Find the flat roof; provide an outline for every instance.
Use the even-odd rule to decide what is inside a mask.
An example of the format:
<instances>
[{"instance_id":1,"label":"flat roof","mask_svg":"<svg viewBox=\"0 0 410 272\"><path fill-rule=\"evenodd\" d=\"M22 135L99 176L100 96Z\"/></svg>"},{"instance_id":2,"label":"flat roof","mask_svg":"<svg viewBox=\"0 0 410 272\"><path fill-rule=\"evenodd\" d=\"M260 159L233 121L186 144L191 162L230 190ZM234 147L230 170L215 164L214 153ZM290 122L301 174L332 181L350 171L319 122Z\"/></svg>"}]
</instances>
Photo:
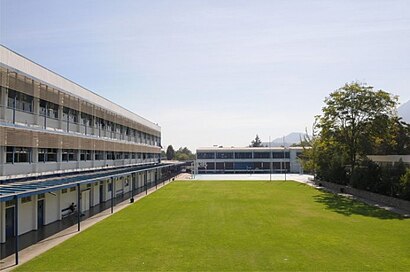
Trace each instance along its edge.
<instances>
[{"instance_id":1,"label":"flat roof","mask_svg":"<svg viewBox=\"0 0 410 272\"><path fill-rule=\"evenodd\" d=\"M62 91L63 92L82 99L98 106L108 111L114 112L148 127L155 130L160 131L160 126L113 102L93 92L70 80L38 64L0 44L0 63L9 68L14 69L30 77L38 80L54 87Z\"/></svg>"},{"instance_id":2,"label":"flat roof","mask_svg":"<svg viewBox=\"0 0 410 272\"><path fill-rule=\"evenodd\" d=\"M211 151L215 152L220 151L265 151L288 150L302 150L305 148L311 148L309 147L280 147L274 146L276 147L207 147L197 148L197 152L200 151L206 151L211 152Z\"/></svg>"},{"instance_id":3,"label":"flat roof","mask_svg":"<svg viewBox=\"0 0 410 272\"><path fill-rule=\"evenodd\" d=\"M81 184L87 184L110 178L119 177L128 174L142 172L146 170L160 169L162 168L176 166L183 164L184 163L176 163L174 164L163 164L155 166L151 165L143 165L123 168L114 170L110 170L95 172L88 174L81 173L65 177L46 178L42 180L24 181L2 184L0 186L0 202L4 202L10 200L12 200L16 197L20 198L54 191L72 187Z\"/></svg>"}]
</instances>

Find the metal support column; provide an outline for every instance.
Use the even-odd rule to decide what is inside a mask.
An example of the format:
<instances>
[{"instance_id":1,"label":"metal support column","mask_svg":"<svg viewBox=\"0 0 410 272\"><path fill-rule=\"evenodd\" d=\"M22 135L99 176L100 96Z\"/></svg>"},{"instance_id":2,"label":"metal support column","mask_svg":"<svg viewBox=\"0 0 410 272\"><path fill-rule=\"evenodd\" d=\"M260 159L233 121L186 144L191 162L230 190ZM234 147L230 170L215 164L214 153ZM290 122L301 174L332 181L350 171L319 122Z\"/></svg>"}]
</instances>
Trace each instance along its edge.
<instances>
[{"instance_id":1,"label":"metal support column","mask_svg":"<svg viewBox=\"0 0 410 272\"><path fill-rule=\"evenodd\" d=\"M14 220L15 228L15 264L18 265L19 263L19 222L18 218L19 214L19 205L17 196L15 196L15 216Z\"/></svg>"},{"instance_id":2,"label":"metal support column","mask_svg":"<svg viewBox=\"0 0 410 272\"><path fill-rule=\"evenodd\" d=\"M111 178L111 213L113 213L114 201L114 178Z\"/></svg>"},{"instance_id":3,"label":"metal support column","mask_svg":"<svg viewBox=\"0 0 410 272\"><path fill-rule=\"evenodd\" d=\"M13 104L13 114L12 119L13 117L12 121L13 119L13 124L17 123L16 122L16 106L17 98L17 94L16 92L14 97Z\"/></svg>"},{"instance_id":4,"label":"metal support column","mask_svg":"<svg viewBox=\"0 0 410 272\"><path fill-rule=\"evenodd\" d=\"M78 182L77 187L77 219L78 231L82 230L81 229L80 223L81 221L81 196L80 185Z\"/></svg>"},{"instance_id":5,"label":"metal support column","mask_svg":"<svg viewBox=\"0 0 410 272\"><path fill-rule=\"evenodd\" d=\"M133 203L134 201L134 179L135 175L133 172L131 175L131 194L130 203Z\"/></svg>"},{"instance_id":6,"label":"metal support column","mask_svg":"<svg viewBox=\"0 0 410 272\"><path fill-rule=\"evenodd\" d=\"M146 195L147 195L148 188L147 181L147 171L145 171L144 174L144 183Z\"/></svg>"}]
</instances>

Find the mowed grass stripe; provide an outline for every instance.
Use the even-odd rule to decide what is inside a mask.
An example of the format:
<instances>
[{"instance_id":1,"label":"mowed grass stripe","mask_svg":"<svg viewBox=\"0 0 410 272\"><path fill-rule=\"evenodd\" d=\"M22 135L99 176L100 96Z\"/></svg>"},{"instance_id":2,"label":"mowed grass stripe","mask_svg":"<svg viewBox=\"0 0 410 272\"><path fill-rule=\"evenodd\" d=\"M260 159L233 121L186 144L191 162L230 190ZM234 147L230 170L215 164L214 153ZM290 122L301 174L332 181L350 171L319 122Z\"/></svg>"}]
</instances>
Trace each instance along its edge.
<instances>
[{"instance_id":1,"label":"mowed grass stripe","mask_svg":"<svg viewBox=\"0 0 410 272\"><path fill-rule=\"evenodd\" d=\"M55 270L61 271L110 270L226 270L333 270L358 271L369 270L408 271L410 267L410 221L388 212L354 201L325 193L296 182L236 181L182 181L172 183L81 233L19 268L22 271Z\"/></svg>"}]
</instances>

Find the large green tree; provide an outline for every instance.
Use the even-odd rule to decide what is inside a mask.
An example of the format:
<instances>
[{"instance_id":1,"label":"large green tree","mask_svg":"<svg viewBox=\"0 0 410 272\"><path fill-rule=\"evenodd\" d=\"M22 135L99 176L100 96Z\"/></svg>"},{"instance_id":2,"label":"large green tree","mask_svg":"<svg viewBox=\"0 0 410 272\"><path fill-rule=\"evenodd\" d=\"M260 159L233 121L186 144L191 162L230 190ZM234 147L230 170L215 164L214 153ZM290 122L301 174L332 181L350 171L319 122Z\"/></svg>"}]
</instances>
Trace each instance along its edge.
<instances>
[{"instance_id":1,"label":"large green tree","mask_svg":"<svg viewBox=\"0 0 410 272\"><path fill-rule=\"evenodd\" d=\"M391 121L395 118L395 114L397 103L397 97L383 90L375 90L370 86L356 82L346 84L341 88L333 92L325 100L325 105L322 110L323 114L318 117L317 127L320 131L320 145L331 149L332 153L337 154L339 158L339 163L345 163L350 169L353 172L357 165L357 160L362 156L373 153L382 144L390 146L394 146L394 136L389 132Z\"/></svg>"}]
</instances>

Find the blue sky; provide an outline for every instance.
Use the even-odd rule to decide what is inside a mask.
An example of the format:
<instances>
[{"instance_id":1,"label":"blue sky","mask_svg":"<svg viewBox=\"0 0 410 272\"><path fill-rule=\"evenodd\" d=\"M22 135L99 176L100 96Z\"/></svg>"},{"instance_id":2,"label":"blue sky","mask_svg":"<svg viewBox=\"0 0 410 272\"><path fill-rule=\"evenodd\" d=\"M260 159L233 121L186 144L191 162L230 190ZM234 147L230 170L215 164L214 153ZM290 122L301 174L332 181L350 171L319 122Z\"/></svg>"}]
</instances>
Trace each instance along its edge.
<instances>
[{"instance_id":1,"label":"blue sky","mask_svg":"<svg viewBox=\"0 0 410 272\"><path fill-rule=\"evenodd\" d=\"M222 145L227 146L246 146L258 134L265 141L311 127L314 115L319 114L325 97L345 83L358 80L399 95L401 103L410 100L410 1L379 0L341 1L161 1L83 1L0 0L0 42L11 49L141 115L162 126L163 145L186 146L192 149L202 146Z\"/></svg>"}]
</instances>

